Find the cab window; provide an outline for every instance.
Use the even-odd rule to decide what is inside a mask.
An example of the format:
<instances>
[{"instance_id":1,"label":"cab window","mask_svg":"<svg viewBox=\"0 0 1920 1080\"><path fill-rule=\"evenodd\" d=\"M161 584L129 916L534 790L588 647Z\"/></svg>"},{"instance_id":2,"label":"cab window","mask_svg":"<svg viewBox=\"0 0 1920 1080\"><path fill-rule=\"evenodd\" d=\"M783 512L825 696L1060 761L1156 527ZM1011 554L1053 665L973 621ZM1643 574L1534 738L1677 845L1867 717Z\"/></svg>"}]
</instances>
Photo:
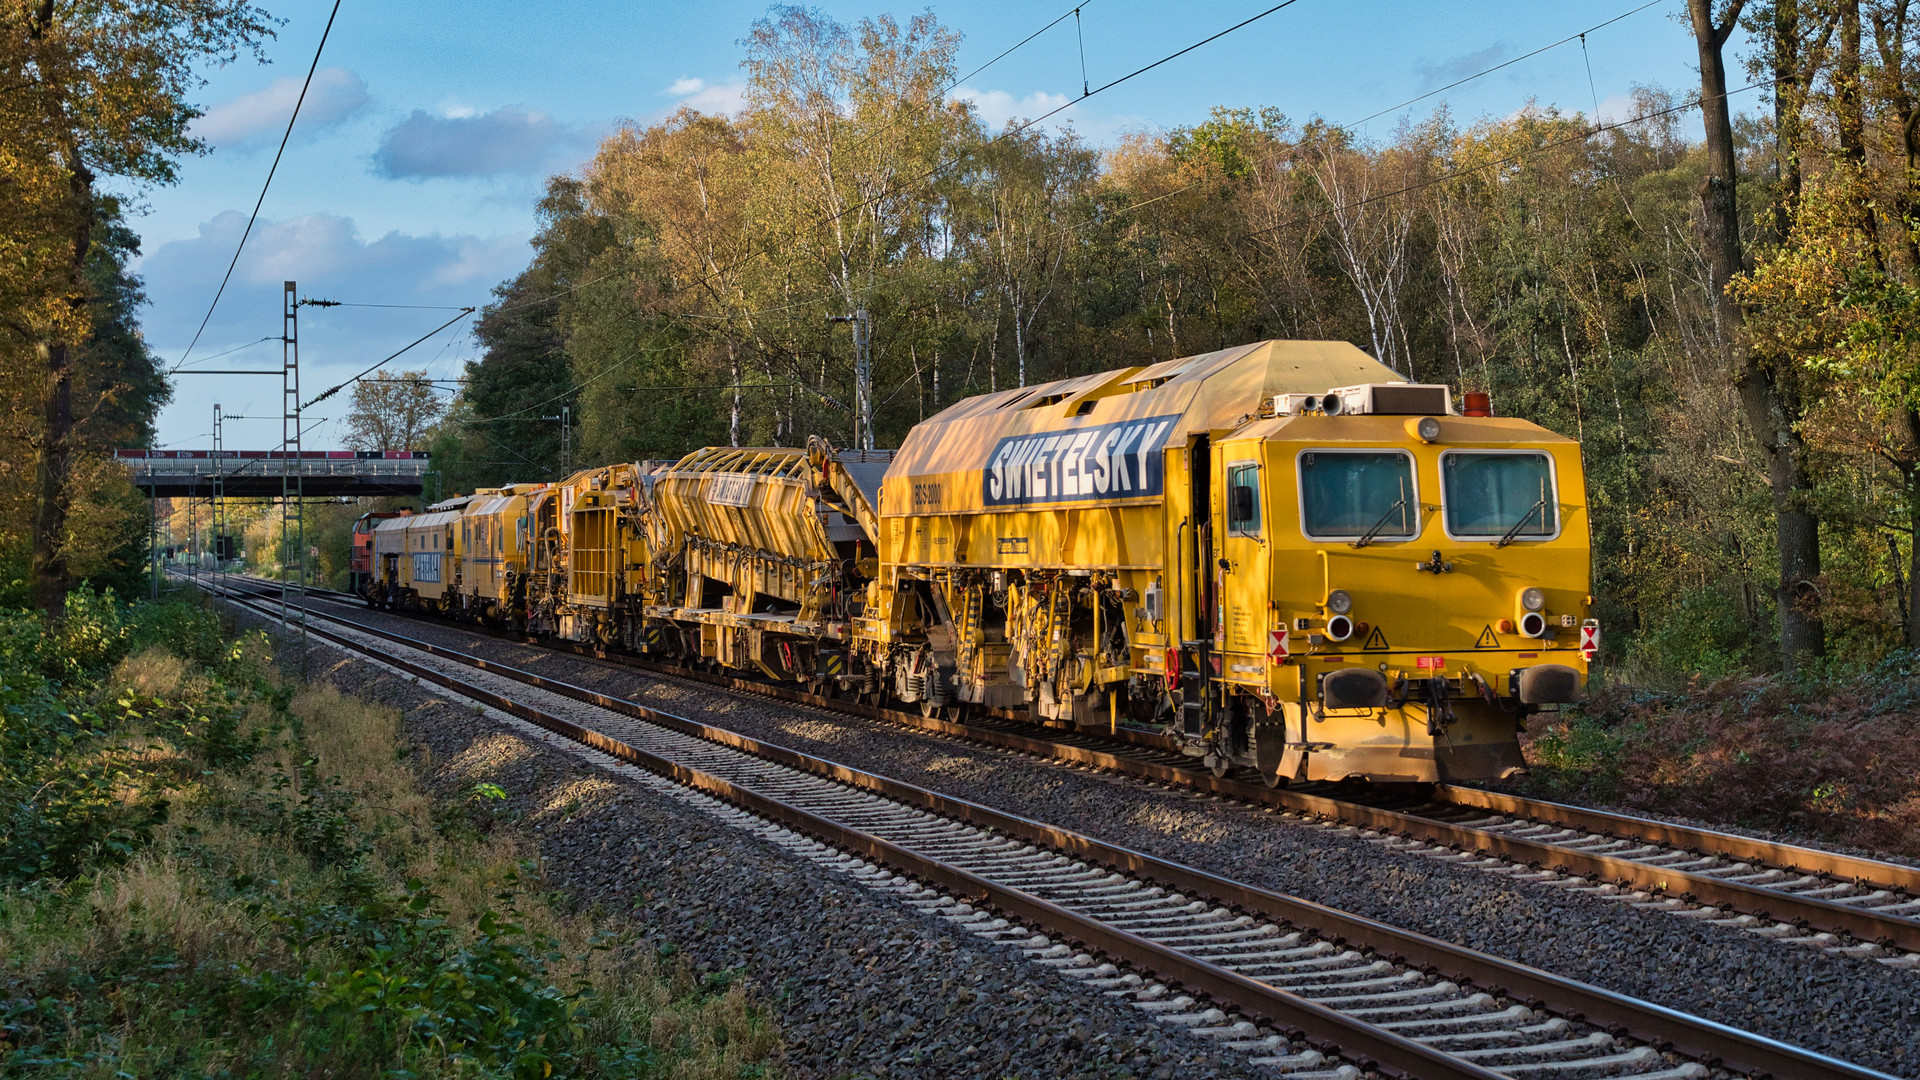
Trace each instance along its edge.
<instances>
[{"instance_id":1,"label":"cab window","mask_svg":"<svg viewBox=\"0 0 1920 1080\"><path fill-rule=\"evenodd\" d=\"M1450 536L1499 540L1546 539L1559 534L1551 458L1539 452L1507 453L1453 451L1442 456L1446 527Z\"/></svg>"},{"instance_id":2,"label":"cab window","mask_svg":"<svg viewBox=\"0 0 1920 1080\"><path fill-rule=\"evenodd\" d=\"M1230 535L1257 537L1261 531L1261 508L1259 492L1259 469L1256 463L1239 463L1227 466L1227 501L1228 530Z\"/></svg>"},{"instance_id":3,"label":"cab window","mask_svg":"<svg viewBox=\"0 0 1920 1080\"><path fill-rule=\"evenodd\" d=\"M1298 458L1302 500L1302 530L1308 538L1319 539L1405 540L1418 533L1418 504L1410 455L1396 451L1305 451Z\"/></svg>"}]
</instances>

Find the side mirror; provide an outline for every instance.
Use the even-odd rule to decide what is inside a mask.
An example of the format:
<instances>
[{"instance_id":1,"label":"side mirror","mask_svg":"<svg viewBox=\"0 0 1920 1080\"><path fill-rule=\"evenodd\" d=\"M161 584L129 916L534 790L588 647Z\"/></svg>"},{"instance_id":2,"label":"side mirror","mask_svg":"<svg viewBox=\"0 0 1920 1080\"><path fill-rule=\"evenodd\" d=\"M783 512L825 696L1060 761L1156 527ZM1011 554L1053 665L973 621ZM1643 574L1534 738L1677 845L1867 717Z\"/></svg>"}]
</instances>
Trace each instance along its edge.
<instances>
[{"instance_id":1,"label":"side mirror","mask_svg":"<svg viewBox=\"0 0 1920 1080\"><path fill-rule=\"evenodd\" d=\"M1231 522L1245 522L1253 520L1255 516L1255 489L1244 486L1236 486L1231 488L1229 515Z\"/></svg>"}]
</instances>

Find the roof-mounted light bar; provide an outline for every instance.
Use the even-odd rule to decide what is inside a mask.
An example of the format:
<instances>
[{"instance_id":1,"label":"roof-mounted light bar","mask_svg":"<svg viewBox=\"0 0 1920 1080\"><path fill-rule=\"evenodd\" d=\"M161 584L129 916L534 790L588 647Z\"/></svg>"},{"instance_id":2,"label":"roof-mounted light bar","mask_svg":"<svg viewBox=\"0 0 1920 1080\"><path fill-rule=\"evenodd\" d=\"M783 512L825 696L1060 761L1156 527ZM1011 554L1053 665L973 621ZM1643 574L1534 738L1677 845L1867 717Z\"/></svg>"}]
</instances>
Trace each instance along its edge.
<instances>
[{"instance_id":1,"label":"roof-mounted light bar","mask_svg":"<svg viewBox=\"0 0 1920 1080\"><path fill-rule=\"evenodd\" d=\"M1450 388L1443 384L1383 383L1334 388L1324 393L1294 393L1277 395L1274 399L1274 414L1283 416L1316 413L1327 415L1394 415L1429 416L1454 414Z\"/></svg>"}]
</instances>

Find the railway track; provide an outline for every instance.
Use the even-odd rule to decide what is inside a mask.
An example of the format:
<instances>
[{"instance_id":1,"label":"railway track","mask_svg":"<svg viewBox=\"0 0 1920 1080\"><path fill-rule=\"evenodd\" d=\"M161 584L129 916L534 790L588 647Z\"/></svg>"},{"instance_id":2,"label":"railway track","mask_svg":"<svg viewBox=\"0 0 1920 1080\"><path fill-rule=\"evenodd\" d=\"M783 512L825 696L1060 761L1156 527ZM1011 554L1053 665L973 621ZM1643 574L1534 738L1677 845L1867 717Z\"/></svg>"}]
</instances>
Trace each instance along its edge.
<instances>
[{"instance_id":1,"label":"railway track","mask_svg":"<svg viewBox=\"0 0 1920 1080\"><path fill-rule=\"evenodd\" d=\"M1290 815L1354 826L1385 848L1509 873L1522 866L1521 879L1704 920L1780 941L1879 962L1891 967L1920 970L1920 868L1649 819L1451 785L1432 785L1418 798L1343 784L1272 789L1260 781L1211 774L1158 735L1118 729L1108 737L1046 729L1007 717L978 717L962 722L817 695L758 681L683 669L569 642L550 641L463 624L450 624L472 632L784 701L815 706L1276 808ZM329 590L308 590L315 597L364 609L358 596Z\"/></svg>"},{"instance_id":2,"label":"railway track","mask_svg":"<svg viewBox=\"0 0 1920 1080\"><path fill-rule=\"evenodd\" d=\"M762 834L823 861L837 861L906 903L954 920L971 931L1021 948L1027 957L1070 979L1249 1054L1251 1060L1302 1080L1359 1077L1362 1070L1434 1080L1503 1076L1669 1080L1727 1074L1786 1077L1874 1077L1882 1074L1306 901L1254 887L451 649L345 619L312 613L306 622L309 634L728 803L769 823ZM280 612L255 597L229 600L273 619Z\"/></svg>"}]
</instances>

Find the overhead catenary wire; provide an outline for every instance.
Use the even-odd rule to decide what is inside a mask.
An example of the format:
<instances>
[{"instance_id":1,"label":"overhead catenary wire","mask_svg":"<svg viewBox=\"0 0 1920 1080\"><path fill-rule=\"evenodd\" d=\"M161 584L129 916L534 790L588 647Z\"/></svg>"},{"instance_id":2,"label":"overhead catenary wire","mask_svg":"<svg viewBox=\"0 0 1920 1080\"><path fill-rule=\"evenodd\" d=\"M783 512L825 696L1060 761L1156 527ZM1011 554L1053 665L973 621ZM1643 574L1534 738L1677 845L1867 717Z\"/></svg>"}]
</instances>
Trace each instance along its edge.
<instances>
[{"instance_id":1,"label":"overhead catenary wire","mask_svg":"<svg viewBox=\"0 0 1920 1080\"><path fill-rule=\"evenodd\" d=\"M432 337L453 324L471 315L475 309L469 307L462 309L460 313L364 370L352 378L330 388L303 404L301 408L309 408L329 398L364 378L382 366Z\"/></svg>"},{"instance_id":2,"label":"overhead catenary wire","mask_svg":"<svg viewBox=\"0 0 1920 1080\"><path fill-rule=\"evenodd\" d=\"M1474 81L1519 62L1552 50L1573 41L1579 41L1585 52L1585 35L1619 22L1633 15L1672 0L1649 0L1647 2L1604 20L1575 33L1457 80L1437 89L1408 99L1387 109L1380 110L1358 120L1339 126L1336 130L1351 129L1378 117ZM1296 0L1286 0L1243 21L1158 60L1128 73L1095 89L1084 91L1081 98L1070 101L989 140L984 145L989 145L1011 135L1019 134L1083 100L1127 81L1167 62L1291 5ZM1098 218L1090 218L1072 227L1081 228L1101 220L1109 220L1116 215L1127 213L1180 194L1197 186L1205 181L1196 181L1142 202L1115 210ZM759 247L737 260L686 287L691 288L704 283L764 253L765 248ZM862 203L825 217L812 225L824 225L894 193L891 189ZM926 179L952 165L972 151L968 150L908 181L913 184ZM598 278L578 284L546 300L555 299L574 289L619 275L622 271L613 271ZM815 299L766 310L777 311L804 305L825 302L834 298L833 294L827 294ZM711 316L676 313L691 318L714 319L727 319L735 316ZM1061 20L1057 19L1022 41L1022 45ZM1077 15L1078 8L1066 14ZM1599 121L1596 104L1595 123ZM1257 235L1267 229L1246 235ZM1589 78L1591 91L1591 75L1589 66Z\"/></svg>"},{"instance_id":3,"label":"overhead catenary wire","mask_svg":"<svg viewBox=\"0 0 1920 1080\"><path fill-rule=\"evenodd\" d=\"M1678 104L1613 123L1590 125L1577 134L1553 140L1491 160L1462 167L1437 176L1398 188L1342 203L1338 210L1346 210L1405 195L1488 169L1516 163L1553 149L1586 141L1600 134L1701 107L1706 98L1696 97ZM1333 207L1237 235L1231 239L1241 240L1305 223L1334 212ZM1747 91L1774 85L1777 80L1763 80L1714 96L1724 99Z\"/></svg>"},{"instance_id":4,"label":"overhead catenary wire","mask_svg":"<svg viewBox=\"0 0 1920 1080\"><path fill-rule=\"evenodd\" d=\"M1597 89L1592 71L1590 56L1587 48L1585 32L1579 35L1582 55L1590 91L1593 109L1593 118L1596 123L1600 120L1600 105L1597 93Z\"/></svg>"},{"instance_id":5,"label":"overhead catenary wire","mask_svg":"<svg viewBox=\"0 0 1920 1080\"><path fill-rule=\"evenodd\" d=\"M975 147L968 147L935 165L909 178L888 185L881 191L860 201L806 223L808 228L824 227L898 194L901 190L929 179L951 168L980 150L1021 134L1057 114L1293 5L1300 0L1284 0L1232 25L1127 73L1020 124L1012 126ZM770 249L763 243L756 243L747 253L694 281L669 291L666 296L676 295L705 284L766 253ZM573 285L547 297L491 310L495 314L548 302L589 285L631 272L622 268Z\"/></svg>"},{"instance_id":6,"label":"overhead catenary wire","mask_svg":"<svg viewBox=\"0 0 1920 1080\"><path fill-rule=\"evenodd\" d=\"M949 92L984 71L1070 17L1078 18L1082 8L1091 4L1095 0L1084 0L1084 2L1065 12L1012 46L1006 49L975 69L949 83L943 92Z\"/></svg>"},{"instance_id":7,"label":"overhead catenary wire","mask_svg":"<svg viewBox=\"0 0 1920 1080\"><path fill-rule=\"evenodd\" d=\"M1007 130L975 147L966 148L917 175L889 185L887 189L865 200L830 214L823 215L809 223L809 227L818 228L865 208L882 199L891 197L906 187L922 182L958 164L979 149L1024 132L1086 99L1118 86L1292 5L1298 0L1284 0L1246 19L1131 71L1096 88L1084 88L1081 97L1065 103ZM1586 34L1602 28L1670 0L1651 0L1578 32L1455 81L1433 91L1416 96L1389 108L1369 115L1342 127L1349 128L1465 84L1573 41L1580 41L1584 51ZM1619 124L1592 127L1576 139L1561 140L1510 156L1514 160L1557 146L1591 137L1609 130L1694 106L1696 101L1661 112L1647 114ZM707 283L769 251L765 244L756 244L748 252L697 280L670 291L665 296L678 294ZM578 289L631 272L624 267L575 284L543 298L495 309L494 312L504 312L551 301ZM1411 191L1504 162L1488 162L1451 173L1396 192L1383 193L1353 205L1359 205ZM1196 185L1189 185L1115 212L1122 213L1171 197ZM813 300L796 302L764 311L779 311L833 300L833 295L824 295ZM1234 239L1243 239L1286 227L1294 222L1286 222L1244 234ZM717 387L721 389L780 389L775 384L743 384L739 386ZM688 317L720 320L739 316L688 315ZM1023 41L1030 39L1061 21L1057 19ZM688 389L712 389L708 387L688 387ZM1312 220L1316 215L1308 215L1304 220ZM1066 14L1077 14L1078 8Z\"/></svg>"},{"instance_id":8,"label":"overhead catenary wire","mask_svg":"<svg viewBox=\"0 0 1920 1080\"><path fill-rule=\"evenodd\" d=\"M949 82L939 91L942 98L1008 56L1044 34L1070 17L1074 18L1076 23L1076 35L1078 40L1080 10L1094 0L1084 0L1079 4L1062 14L968 73ZM876 138L898 126L901 119L897 116L846 149L843 153L850 154L858 150ZM1080 46L1081 63L1083 75L1083 93L1085 89L1085 65L1084 46L1083 41Z\"/></svg>"},{"instance_id":9,"label":"overhead catenary wire","mask_svg":"<svg viewBox=\"0 0 1920 1080\"><path fill-rule=\"evenodd\" d=\"M364 303L307 299L300 302L312 306L420 310L468 311L473 309L459 305L428 305Z\"/></svg>"},{"instance_id":10,"label":"overhead catenary wire","mask_svg":"<svg viewBox=\"0 0 1920 1080\"><path fill-rule=\"evenodd\" d=\"M1650 8L1671 2L1671 0L1651 0L1643 4L1581 31L1502 62L1438 88L1416 96L1348 123L1339 126L1336 130L1350 130L1372 120L1456 88L1505 68L1577 40L1581 42L1584 51L1586 34L1591 33ZM1591 84L1591 73L1589 69L1589 80Z\"/></svg>"},{"instance_id":11,"label":"overhead catenary wire","mask_svg":"<svg viewBox=\"0 0 1920 1080\"><path fill-rule=\"evenodd\" d=\"M257 219L288 142L338 12L341 0L335 0L294 107L255 205L232 258L206 314L190 343L172 370L177 371L184 365L207 326L224 292Z\"/></svg>"},{"instance_id":12,"label":"overhead catenary wire","mask_svg":"<svg viewBox=\"0 0 1920 1080\"><path fill-rule=\"evenodd\" d=\"M262 343L278 340L277 335L268 335L253 341L202 358L202 362L210 361L216 359L249 349Z\"/></svg>"},{"instance_id":13,"label":"overhead catenary wire","mask_svg":"<svg viewBox=\"0 0 1920 1080\"><path fill-rule=\"evenodd\" d=\"M1580 32L1499 63L1436 89L1414 97L1351 122L1333 127L1334 131L1350 131L1371 120L1466 84L1522 61L1539 55L1572 41L1579 40L1584 58L1586 54L1586 35L1669 0L1649 0L1649 2L1591 26ZM1197 180L1139 203L1117 208L1102 215L1079 222L1073 228L1081 228L1125 214L1196 188L1207 181ZM1597 92L1594 88L1590 60L1587 65L1587 75L1594 102L1594 122L1599 122Z\"/></svg>"},{"instance_id":14,"label":"overhead catenary wire","mask_svg":"<svg viewBox=\"0 0 1920 1080\"><path fill-rule=\"evenodd\" d=\"M1081 4L1065 12L968 73L949 82L941 91L943 97L966 82L994 65L1070 17L1078 19L1080 9L1094 0L1086 0ZM497 314L550 302L587 286L617 277L631 271L618 269L572 285L541 299L490 309L490 314ZM880 130L869 134L848 150L856 150L898 123L897 119L883 126ZM1082 45L1083 91L1084 87L1084 45ZM728 315L708 318L728 318Z\"/></svg>"}]
</instances>

